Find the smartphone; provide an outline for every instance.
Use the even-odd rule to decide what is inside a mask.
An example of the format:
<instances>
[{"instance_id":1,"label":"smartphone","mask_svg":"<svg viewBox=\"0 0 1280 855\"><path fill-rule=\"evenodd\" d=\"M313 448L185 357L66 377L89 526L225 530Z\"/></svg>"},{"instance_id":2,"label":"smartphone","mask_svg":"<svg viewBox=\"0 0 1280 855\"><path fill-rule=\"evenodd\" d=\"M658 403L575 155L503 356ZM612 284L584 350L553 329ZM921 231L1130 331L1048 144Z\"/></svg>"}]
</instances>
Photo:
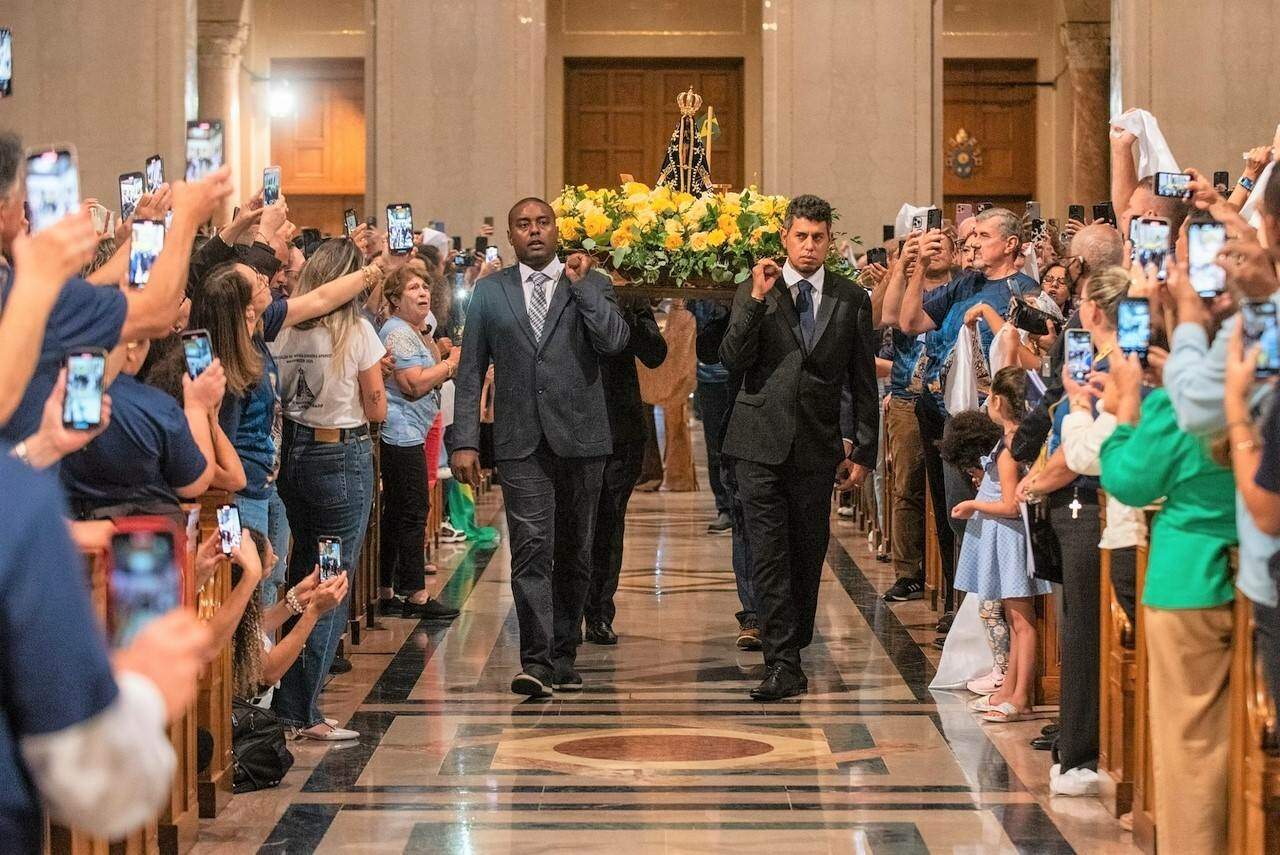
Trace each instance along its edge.
<instances>
[{"instance_id":1,"label":"smartphone","mask_svg":"<svg viewBox=\"0 0 1280 855\"><path fill-rule=\"evenodd\" d=\"M345 233L349 238L359 226L357 215L355 209L346 209L344 212L344 225Z\"/></svg>"},{"instance_id":2,"label":"smartphone","mask_svg":"<svg viewBox=\"0 0 1280 855\"><path fill-rule=\"evenodd\" d=\"M395 254L404 254L410 252L413 248L413 239L414 235L411 204L407 203L393 203L386 206L388 237L391 252Z\"/></svg>"},{"instance_id":3,"label":"smartphone","mask_svg":"<svg viewBox=\"0 0 1280 855\"><path fill-rule=\"evenodd\" d=\"M894 239L895 235L896 227L894 224L884 224L882 227L882 241L888 241Z\"/></svg>"},{"instance_id":4,"label":"smartphone","mask_svg":"<svg viewBox=\"0 0 1280 855\"><path fill-rule=\"evenodd\" d=\"M1230 179L1229 172L1225 170L1215 171L1213 178L1213 183L1217 191L1224 196L1229 192L1230 186Z\"/></svg>"},{"instance_id":5,"label":"smartphone","mask_svg":"<svg viewBox=\"0 0 1280 855\"><path fill-rule=\"evenodd\" d=\"M1108 222L1114 226L1118 225L1115 217L1113 208L1111 202L1096 203L1092 207L1092 222Z\"/></svg>"},{"instance_id":6,"label":"smartphone","mask_svg":"<svg viewBox=\"0 0 1280 855\"><path fill-rule=\"evenodd\" d=\"M1069 206L1067 216L1068 220L1075 220L1082 223L1085 223L1085 211L1083 205L1074 204Z\"/></svg>"},{"instance_id":7,"label":"smartphone","mask_svg":"<svg viewBox=\"0 0 1280 855\"><path fill-rule=\"evenodd\" d=\"M64 427L73 430L91 430L101 425L106 359L106 352L99 348L79 348L66 353L65 364L67 378L62 418Z\"/></svg>"},{"instance_id":8,"label":"smartphone","mask_svg":"<svg viewBox=\"0 0 1280 855\"><path fill-rule=\"evenodd\" d=\"M218 508L216 513L221 550L224 555L230 555L234 549L240 547L242 540L242 529L238 507L234 505L223 505Z\"/></svg>"},{"instance_id":9,"label":"smartphone","mask_svg":"<svg viewBox=\"0 0 1280 855\"><path fill-rule=\"evenodd\" d=\"M148 193L154 193L164 182L164 170L163 159L160 154L156 154L146 159L144 168L145 184L145 191Z\"/></svg>"},{"instance_id":10,"label":"smartphone","mask_svg":"<svg viewBox=\"0 0 1280 855\"><path fill-rule=\"evenodd\" d=\"M337 576L342 572L341 565L341 539L337 537L320 537L318 541L319 547L319 557L320 581L322 582Z\"/></svg>"},{"instance_id":11,"label":"smartphone","mask_svg":"<svg viewBox=\"0 0 1280 855\"><path fill-rule=\"evenodd\" d=\"M1202 298L1213 297L1225 291L1225 270L1216 263L1218 254L1226 240L1226 225L1213 220L1189 223L1187 236L1188 266L1191 284Z\"/></svg>"},{"instance_id":12,"label":"smartphone","mask_svg":"<svg viewBox=\"0 0 1280 855\"><path fill-rule=\"evenodd\" d=\"M1125 298L1120 302L1118 318L1118 344L1124 354L1137 353L1144 365L1147 357L1151 331L1150 316L1150 305L1146 298Z\"/></svg>"},{"instance_id":13,"label":"smartphone","mask_svg":"<svg viewBox=\"0 0 1280 855\"><path fill-rule=\"evenodd\" d=\"M211 342L208 332L204 329L192 329L183 332L181 336L188 375L194 379L210 366L213 358Z\"/></svg>"},{"instance_id":14,"label":"smartphone","mask_svg":"<svg viewBox=\"0 0 1280 855\"><path fill-rule=\"evenodd\" d=\"M132 238L130 248L129 271L129 281L135 287L142 288L149 282L149 275L156 259L162 250L165 242L166 228L164 222L157 220L135 220L132 225Z\"/></svg>"},{"instance_id":15,"label":"smartphone","mask_svg":"<svg viewBox=\"0 0 1280 855\"><path fill-rule=\"evenodd\" d=\"M1092 369L1094 351L1090 332L1083 329L1067 329L1065 335L1065 358L1071 378L1080 384L1086 382Z\"/></svg>"},{"instance_id":16,"label":"smartphone","mask_svg":"<svg viewBox=\"0 0 1280 855\"><path fill-rule=\"evenodd\" d=\"M910 232L922 232L925 230L927 222L927 217L925 212L913 214L910 225Z\"/></svg>"},{"instance_id":17,"label":"smartphone","mask_svg":"<svg viewBox=\"0 0 1280 855\"><path fill-rule=\"evenodd\" d=\"M1030 220L1030 238L1033 243L1046 231L1046 220L1037 217Z\"/></svg>"},{"instance_id":18,"label":"smartphone","mask_svg":"<svg viewBox=\"0 0 1280 855\"><path fill-rule=\"evenodd\" d=\"M12 46L11 31L7 28L0 28L0 97L6 97L12 95Z\"/></svg>"},{"instance_id":19,"label":"smartphone","mask_svg":"<svg viewBox=\"0 0 1280 855\"><path fill-rule=\"evenodd\" d=\"M1148 265L1155 265L1158 271L1158 280L1165 281L1167 274L1167 263L1170 250L1170 229L1167 221L1159 218L1144 218L1131 219L1130 228L1130 237L1132 245L1132 262L1144 271Z\"/></svg>"},{"instance_id":20,"label":"smartphone","mask_svg":"<svg viewBox=\"0 0 1280 855\"><path fill-rule=\"evenodd\" d=\"M933 207L926 212L926 229L930 231L936 230L940 230L942 226L942 213L939 208Z\"/></svg>"},{"instance_id":21,"label":"smartphone","mask_svg":"<svg viewBox=\"0 0 1280 855\"><path fill-rule=\"evenodd\" d=\"M867 265L875 264L879 264L886 267L888 263L887 250L882 247L871 247L866 254L866 261Z\"/></svg>"},{"instance_id":22,"label":"smartphone","mask_svg":"<svg viewBox=\"0 0 1280 855\"><path fill-rule=\"evenodd\" d=\"M1025 206L1025 214L1030 220L1042 219L1042 213L1040 203L1036 201L1028 201Z\"/></svg>"},{"instance_id":23,"label":"smartphone","mask_svg":"<svg viewBox=\"0 0 1280 855\"><path fill-rule=\"evenodd\" d=\"M281 168L278 166L269 166L264 169L263 174L263 201L264 205L270 205L278 201L280 194L280 188Z\"/></svg>"},{"instance_id":24,"label":"smartphone","mask_svg":"<svg viewBox=\"0 0 1280 855\"><path fill-rule=\"evenodd\" d=\"M116 649L126 646L153 620L177 608L181 603L181 576L177 561L174 532L161 529L158 523L153 529L138 528L113 534L111 571L108 583L108 635L111 646Z\"/></svg>"},{"instance_id":25,"label":"smartphone","mask_svg":"<svg viewBox=\"0 0 1280 855\"><path fill-rule=\"evenodd\" d=\"M118 179L121 216L122 220L127 220L133 213L140 198L143 194L144 186L144 175L140 172L120 174Z\"/></svg>"},{"instance_id":26,"label":"smartphone","mask_svg":"<svg viewBox=\"0 0 1280 855\"><path fill-rule=\"evenodd\" d=\"M221 120L198 120L187 122L186 143L186 165L185 178L188 182L200 180L209 173L221 168L224 158L223 126Z\"/></svg>"},{"instance_id":27,"label":"smartphone","mask_svg":"<svg viewBox=\"0 0 1280 855\"><path fill-rule=\"evenodd\" d=\"M1157 172L1155 179L1155 195L1166 197L1184 199L1190 198L1189 185L1192 179L1191 174L1183 173Z\"/></svg>"},{"instance_id":28,"label":"smartphone","mask_svg":"<svg viewBox=\"0 0 1280 855\"><path fill-rule=\"evenodd\" d=\"M26 158L26 189L30 230L34 234L49 226L78 209L80 201L77 160L74 148L69 145L54 145L46 147L27 150Z\"/></svg>"},{"instance_id":29,"label":"smartphone","mask_svg":"<svg viewBox=\"0 0 1280 855\"><path fill-rule=\"evenodd\" d=\"M975 204L975 212L979 214L989 209L994 207L994 203L990 201L981 201Z\"/></svg>"},{"instance_id":30,"label":"smartphone","mask_svg":"<svg viewBox=\"0 0 1280 855\"><path fill-rule=\"evenodd\" d=\"M435 231L439 231L443 234L447 233L444 221L437 220L432 222L432 227Z\"/></svg>"},{"instance_id":31,"label":"smartphone","mask_svg":"<svg viewBox=\"0 0 1280 855\"><path fill-rule=\"evenodd\" d=\"M495 226L494 225L494 216L485 216L483 220L484 225L491 227Z\"/></svg>"},{"instance_id":32,"label":"smartphone","mask_svg":"<svg viewBox=\"0 0 1280 855\"><path fill-rule=\"evenodd\" d=\"M1255 345L1260 345L1261 349L1255 373L1257 377L1270 377L1280 374L1280 328L1277 321L1277 308L1271 300L1247 301L1241 305L1243 339L1246 352Z\"/></svg>"},{"instance_id":33,"label":"smartphone","mask_svg":"<svg viewBox=\"0 0 1280 855\"><path fill-rule=\"evenodd\" d=\"M488 246L485 250L485 263L495 263L499 261L500 257L498 247L494 246Z\"/></svg>"},{"instance_id":34,"label":"smartphone","mask_svg":"<svg viewBox=\"0 0 1280 855\"><path fill-rule=\"evenodd\" d=\"M479 255L487 250L488 246L488 238L482 235L476 237L475 250L476 255Z\"/></svg>"}]
</instances>

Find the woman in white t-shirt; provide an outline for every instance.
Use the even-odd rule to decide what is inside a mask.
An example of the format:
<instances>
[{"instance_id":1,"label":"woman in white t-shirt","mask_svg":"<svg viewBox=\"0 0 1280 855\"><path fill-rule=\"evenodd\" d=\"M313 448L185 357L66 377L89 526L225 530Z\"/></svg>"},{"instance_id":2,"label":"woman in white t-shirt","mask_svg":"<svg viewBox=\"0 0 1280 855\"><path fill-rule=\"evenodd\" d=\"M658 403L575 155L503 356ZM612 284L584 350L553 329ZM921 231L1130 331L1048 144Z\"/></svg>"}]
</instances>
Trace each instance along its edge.
<instances>
[{"instance_id":1,"label":"woman in white t-shirt","mask_svg":"<svg viewBox=\"0 0 1280 855\"><path fill-rule=\"evenodd\" d=\"M341 569L349 574L358 560L369 518L374 482L370 421L386 420L386 400L380 362L386 351L372 325L359 312L359 297L326 314L281 331L269 346L278 368L283 419L283 444L278 485L294 540L286 578L292 586L307 576L317 562L320 538L338 538L341 543ZM272 707L282 721L299 729L300 736L321 740L352 739L359 734L327 725L316 703L347 620L348 602L321 617L300 656L284 676ZM320 246L300 271L295 297L360 269L364 261L357 246L349 239L333 239Z\"/></svg>"}]
</instances>

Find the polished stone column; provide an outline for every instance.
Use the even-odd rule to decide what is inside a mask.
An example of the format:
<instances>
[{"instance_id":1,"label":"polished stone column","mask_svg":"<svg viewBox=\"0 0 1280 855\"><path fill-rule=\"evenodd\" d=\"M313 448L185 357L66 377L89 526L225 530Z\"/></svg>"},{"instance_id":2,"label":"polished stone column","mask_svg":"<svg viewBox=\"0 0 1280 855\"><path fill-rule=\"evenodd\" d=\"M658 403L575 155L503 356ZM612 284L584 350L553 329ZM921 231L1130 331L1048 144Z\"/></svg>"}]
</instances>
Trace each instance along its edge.
<instances>
[{"instance_id":1,"label":"polished stone column","mask_svg":"<svg viewBox=\"0 0 1280 855\"><path fill-rule=\"evenodd\" d=\"M241 120L240 109L240 70L249 32L249 25L241 20L199 20L197 33L198 53L198 86L199 98L198 119L221 119L223 123L225 161L231 168L232 180L237 189L214 216L215 222L223 222L229 219L233 207L242 194L239 189Z\"/></svg>"},{"instance_id":2,"label":"polished stone column","mask_svg":"<svg viewBox=\"0 0 1280 855\"><path fill-rule=\"evenodd\" d=\"M1110 25L1105 22L1066 22L1062 29L1062 40L1066 48L1072 95L1072 173L1071 202L1086 205L1109 198L1109 145Z\"/></svg>"}]
</instances>

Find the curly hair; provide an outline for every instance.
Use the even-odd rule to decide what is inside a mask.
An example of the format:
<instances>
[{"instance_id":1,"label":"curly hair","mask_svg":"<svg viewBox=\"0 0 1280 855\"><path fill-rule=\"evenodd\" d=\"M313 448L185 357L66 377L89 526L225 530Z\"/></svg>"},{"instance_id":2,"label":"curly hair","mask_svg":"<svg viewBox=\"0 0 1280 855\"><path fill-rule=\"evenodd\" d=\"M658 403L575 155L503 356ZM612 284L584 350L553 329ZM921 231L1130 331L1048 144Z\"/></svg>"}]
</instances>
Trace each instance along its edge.
<instances>
[{"instance_id":1,"label":"curly hair","mask_svg":"<svg viewBox=\"0 0 1280 855\"><path fill-rule=\"evenodd\" d=\"M261 628L262 610L258 592L254 592L246 606L233 637L232 654L233 696L247 700L255 697L263 691L263 661L265 653L262 639L263 633ZM253 544L262 560L269 554L267 536L252 528L250 532ZM237 584L243 571L238 565L232 564L232 585ZM270 573L270 568L264 568L264 572Z\"/></svg>"},{"instance_id":2,"label":"curly hair","mask_svg":"<svg viewBox=\"0 0 1280 855\"><path fill-rule=\"evenodd\" d=\"M981 410L969 410L957 414L950 419L945 427L939 450L942 459L964 471L978 468L984 455L988 454L1002 436L1002 429Z\"/></svg>"},{"instance_id":3,"label":"curly hair","mask_svg":"<svg viewBox=\"0 0 1280 855\"><path fill-rule=\"evenodd\" d=\"M799 218L811 221L825 223L829 229L833 221L833 211L831 205L826 201L814 195L804 194L790 200L784 222L784 228L790 229L795 219Z\"/></svg>"}]
</instances>

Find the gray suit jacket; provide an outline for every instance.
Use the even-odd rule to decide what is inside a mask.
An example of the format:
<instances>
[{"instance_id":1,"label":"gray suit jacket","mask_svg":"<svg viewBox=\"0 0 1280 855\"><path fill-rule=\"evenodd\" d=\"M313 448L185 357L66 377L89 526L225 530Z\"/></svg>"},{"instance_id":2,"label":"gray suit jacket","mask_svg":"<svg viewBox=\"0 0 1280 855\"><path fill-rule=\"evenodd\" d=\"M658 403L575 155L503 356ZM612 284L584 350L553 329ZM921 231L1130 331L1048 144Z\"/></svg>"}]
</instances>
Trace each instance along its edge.
<instances>
[{"instance_id":1,"label":"gray suit jacket","mask_svg":"<svg viewBox=\"0 0 1280 855\"><path fill-rule=\"evenodd\" d=\"M479 449L480 399L484 377L491 360L495 367L494 452L496 460L513 460L530 456L544 439L557 456L576 458L608 455L613 451L601 371L602 358L623 352L629 342L629 329L620 311L609 277L595 269L575 285L563 273L553 291L540 341L535 343L516 264L476 282L468 310L456 387L454 429L456 449Z\"/></svg>"}]
</instances>

